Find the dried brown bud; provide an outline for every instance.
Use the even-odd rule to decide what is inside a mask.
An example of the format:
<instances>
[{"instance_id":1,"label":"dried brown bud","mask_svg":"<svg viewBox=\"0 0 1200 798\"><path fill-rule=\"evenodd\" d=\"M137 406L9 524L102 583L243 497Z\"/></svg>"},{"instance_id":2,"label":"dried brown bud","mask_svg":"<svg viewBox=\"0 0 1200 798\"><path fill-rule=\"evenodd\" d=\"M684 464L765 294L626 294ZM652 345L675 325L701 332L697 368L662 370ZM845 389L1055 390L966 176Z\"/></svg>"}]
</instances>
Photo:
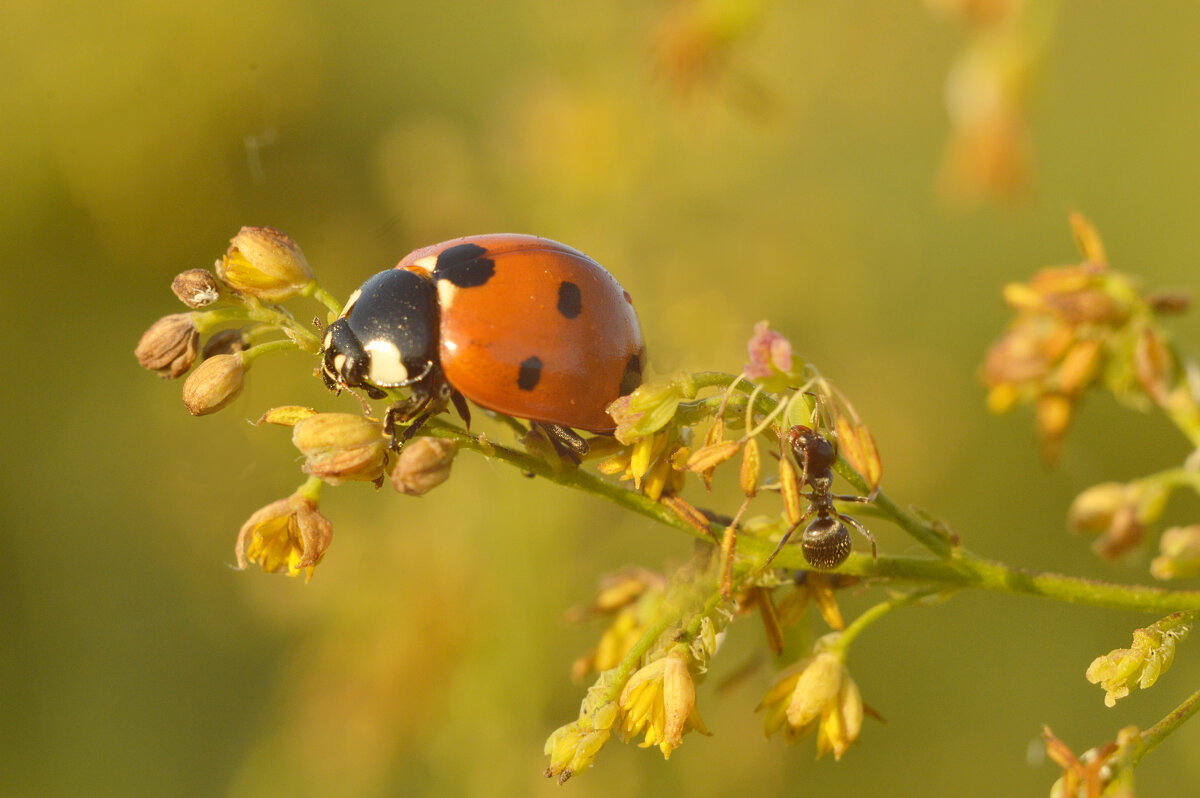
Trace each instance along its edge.
<instances>
[{"instance_id":1,"label":"dried brown bud","mask_svg":"<svg viewBox=\"0 0 1200 798\"><path fill-rule=\"evenodd\" d=\"M446 481L449 477L458 446L455 441L442 438L422 437L411 441L404 447L390 476L391 483L398 492L406 495L421 496Z\"/></svg>"},{"instance_id":2,"label":"dried brown bud","mask_svg":"<svg viewBox=\"0 0 1200 798\"><path fill-rule=\"evenodd\" d=\"M255 422L255 426L267 423L283 426L293 427L301 420L318 414L316 410L308 407L295 405L287 405L269 409Z\"/></svg>"},{"instance_id":3,"label":"dried brown bud","mask_svg":"<svg viewBox=\"0 0 1200 798\"><path fill-rule=\"evenodd\" d=\"M220 279L235 290L269 302L280 302L297 295L314 280L313 273L298 245L287 235L272 227L244 227L232 240L226 255L215 265Z\"/></svg>"},{"instance_id":4,"label":"dried brown bud","mask_svg":"<svg viewBox=\"0 0 1200 798\"><path fill-rule=\"evenodd\" d=\"M1086 260L1094 264L1107 264L1107 258L1101 238L1092 223L1081 213L1074 211L1069 214L1069 222L1079 250Z\"/></svg>"},{"instance_id":5,"label":"dried brown bud","mask_svg":"<svg viewBox=\"0 0 1200 798\"><path fill-rule=\"evenodd\" d=\"M706 471L732 458L737 452L741 445L738 441L722 441L717 443L704 446L692 453L687 463L687 469L698 473Z\"/></svg>"},{"instance_id":6,"label":"dried brown bud","mask_svg":"<svg viewBox=\"0 0 1200 798\"><path fill-rule=\"evenodd\" d=\"M783 498L789 524L796 524L803 515L801 487L799 483L799 478L795 468L791 461L786 456L779 459L779 480L781 492Z\"/></svg>"},{"instance_id":7,"label":"dried brown bud","mask_svg":"<svg viewBox=\"0 0 1200 798\"><path fill-rule=\"evenodd\" d=\"M1056 373L1057 387L1061 393L1071 396L1081 394L1098 374L1103 352L1101 341L1093 339L1078 341L1068 350L1061 362Z\"/></svg>"},{"instance_id":8,"label":"dried brown bud","mask_svg":"<svg viewBox=\"0 0 1200 798\"><path fill-rule=\"evenodd\" d=\"M142 367L155 371L165 379L178 378L190 368L197 356L199 335L189 312L161 317L143 334L135 350L135 356Z\"/></svg>"},{"instance_id":9,"label":"dried brown bud","mask_svg":"<svg viewBox=\"0 0 1200 798\"><path fill-rule=\"evenodd\" d=\"M761 464L758 444L756 438L750 438L743 448L743 455L740 472L740 486L744 494L748 497L752 497L756 495Z\"/></svg>"},{"instance_id":10,"label":"dried brown bud","mask_svg":"<svg viewBox=\"0 0 1200 798\"><path fill-rule=\"evenodd\" d=\"M244 383L245 365L241 354L216 355L203 362L187 379L183 388L183 400L190 413L198 416L217 412L230 403L241 392Z\"/></svg>"},{"instance_id":11,"label":"dried brown bud","mask_svg":"<svg viewBox=\"0 0 1200 798\"><path fill-rule=\"evenodd\" d=\"M191 269L181 273L174 278L171 288L177 297L187 306L194 309L202 308L217 301L220 294L220 285L215 276L209 271L205 269Z\"/></svg>"},{"instance_id":12,"label":"dried brown bud","mask_svg":"<svg viewBox=\"0 0 1200 798\"><path fill-rule=\"evenodd\" d=\"M1171 314L1182 313L1189 309L1191 301L1190 295L1179 292L1164 291L1150 294L1145 298L1153 311L1160 314Z\"/></svg>"},{"instance_id":13,"label":"dried brown bud","mask_svg":"<svg viewBox=\"0 0 1200 798\"><path fill-rule=\"evenodd\" d=\"M866 481L870 489L879 488L882 472L882 464L871 432L864 424L851 422L844 416L839 416L836 422L836 426L843 453L849 463Z\"/></svg>"},{"instance_id":14,"label":"dried brown bud","mask_svg":"<svg viewBox=\"0 0 1200 798\"><path fill-rule=\"evenodd\" d=\"M1053 461L1057 455L1062 438L1072 417L1073 407L1071 399L1060 394L1045 394L1037 398L1035 408L1036 426L1044 457L1049 461Z\"/></svg>"},{"instance_id":15,"label":"dried brown bud","mask_svg":"<svg viewBox=\"0 0 1200 798\"><path fill-rule=\"evenodd\" d=\"M1146 394L1158 405L1165 407L1168 401L1174 369L1174 359L1161 333L1152 327L1145 327L1138 338L1134 354L1134 365L1137 378Z\"/></svg>"},{"instance_id":16,"label":"dried brown bud","mask_svg":"<svg viewBox=\"0 0 1200 798\"><path fill-rule=\"evenodd\" d=\"M245 338L243 329L239 328L219 331L211 336L204 346L202 354L205 360L221 354L233 354L245 351L250 346Z\"/></svg>"},{"instance_id":17,"label":"dried brown bud","mask_svg":"<svg viewBox=\"0 0 1200 798\"><path fill-rule=\"evenodd\" d=\"M383 436L378 422L359 415L343 413L320 413L299 420L293 428L293 444L307 457L302 471L333 485L346 481L381 481L387 457L386 440Z\"/></svg>"}]
</instances>

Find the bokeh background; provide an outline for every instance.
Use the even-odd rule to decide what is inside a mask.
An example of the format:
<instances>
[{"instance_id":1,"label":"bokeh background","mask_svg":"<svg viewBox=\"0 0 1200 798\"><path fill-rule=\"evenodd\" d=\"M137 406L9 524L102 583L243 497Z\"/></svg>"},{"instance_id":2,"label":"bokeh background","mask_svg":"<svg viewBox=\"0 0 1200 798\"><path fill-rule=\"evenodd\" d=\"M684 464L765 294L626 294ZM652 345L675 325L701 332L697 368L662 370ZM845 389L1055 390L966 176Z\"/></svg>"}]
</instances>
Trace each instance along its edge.
<instances>
[{"instance_id":1,"label":"bokeh background","mask_svg":"<svg viewBox=\"0 0 1200 798\"><path fill-rule=\"evenodd\" d=\"M1103 233L1113 263L1157 287L1196 288L1200 195L1200 10L1178 4L1087 2L792 3L733 0L460 3L282 0L196 2L13 0L0 4L0 248L7 374L0 410L4 474L0 593L0 795L344 796L547 795L1041 795L1056 775L1040 753L1043 722L1077 750L1108 740L1125 724L1148 726L1191 691L1198 670L1188 644L1159 686L1107 710L1083 669L1153 618L980 593L892 615L856 643L850 664L867 701L885 715L838 764L763 738L754 709L773 665L722 692L713 687L763 648L756 624L736 624L699 699L713 738L690 736L672 758L611 742L592 771L561 788L541 778L544 736L573 717L583 693L567 672L600 629L567 625L564 609L588 601L601 574L631 562L657 568L687 557L692 539L468 455L447 485L419 500L356 484L325 492L335 543L311 583L232 570L234 534L250 511L291 491L300 478L287 432L244 423L280 402L353 410L354 399L329 396L298 354L259 364L243 397L218 416L190 419L173 385L140 370L130 353L148 323L179 308L167 287L178 270L210 266L242 224L277 225L299 241L326 286L340 296L417 246L472 232L528 231L573 244L606 265L636 297L655 371L740 369L752 324L767 318L852 398L880 443L888 493L946 517L974 550L1020 565L1126 581L1145 579L1146 556L1107 565L1064 531L1064 511L1077 491L1103 479L1128 479L1180 461L1187 449L1162 418L1132 413L1101 397L1086 404L1054 469L1040 462L1027 414L988 417L977 366L1007 317L998 290L1041 266L1075 260L1066 212L1085 211ZM1189 795L1200 782L1196 724L1170 739L1138 772L1144 795ZM883 551L916 553L909 538L874 523ZM1200 339L1196 318L1172 323L1184 346ZM1199 508L1175 503L1169 518L1187 520ZM849 614L872 599L847 596Z\"/></svg>"}]
</instances>

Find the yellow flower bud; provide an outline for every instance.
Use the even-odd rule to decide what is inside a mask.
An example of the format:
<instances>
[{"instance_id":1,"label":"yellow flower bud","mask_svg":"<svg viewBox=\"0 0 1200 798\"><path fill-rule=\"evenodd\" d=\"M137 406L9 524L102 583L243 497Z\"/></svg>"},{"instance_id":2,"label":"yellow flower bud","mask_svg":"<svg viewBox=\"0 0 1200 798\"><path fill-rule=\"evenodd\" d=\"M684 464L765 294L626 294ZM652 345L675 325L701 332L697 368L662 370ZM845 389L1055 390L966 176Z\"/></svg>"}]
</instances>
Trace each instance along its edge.
<instances>
[{"instance_id":1,"label":"yellow flower bud","mask_svg":"<svg viewBox=\"0 0 1200 798\"><path fill-rule=\"evenodd\" d=\"M1180 527L1173 527L1164 531L1159 541L1160 555L1151 562L1150 571L1155 578L1163 580L1190 577L1200 573L1200 524Z\"/></svg>"},{"instance_id":2,"label":"yellow flower bud","mask_svg":"<svg viewBox=\"0 0 1200 798\"><path fill-rule=\"evenodd\" d=\"M142 335L135 350L135 356L142 367L155 371L165 379L177 378L186 372L193 364L198 353L199 335L189 312L161 317Z\"/></svg>"},{"instance_id":3,"label":"yellow flower bud","mask_svg":"<svg viewBox=\"0 0 1200 798\"><path fill-rule=\"evenodd\" d=\"M280 302L298 295L313 281L314 275L298 245L287 235L272 227L244 227L231 241L231 245L221 260L216 263L217 273L221 280L236 291L253 296L268 302Z\"/></svg>"},{"instance_id":4,"label":"yellow flower bud","mask_svg":"<svg viewBox=\"0 0 1200 798\"><path fill-rule=\"evenodd\" d=\"M183 388L183 400L189 412L197 416L215 413L229 404L241 391L244 384L245 368L244 355L240 353L217 355L203 362L187 379Z\"/></svg>"},{"instance_id":5,"label":"yellow flower bud","mask_svg":"<svg viewBox=\"0 0 1200 798\"><path fill-rule=\"evenodd\" d=\"M743 448L743 456L740 471L740 486L744 495L751 498L756 495L761 464L758 444L756 439L751 438Z\"/></svg>"},{"instance_id":6,"label":"yellow flower bud","mask_svg":"<svg viewBox=\"0 0 1200 798\"><path fill-rule=\"evenodd\" d=\"M320 413L299 420L293 428L293 443L307 459L303 467L304 472L333 485L346 481L381 481L387 457L387 447L378 422L359 415L343 413Z\"/></svg>"}]
</instances>

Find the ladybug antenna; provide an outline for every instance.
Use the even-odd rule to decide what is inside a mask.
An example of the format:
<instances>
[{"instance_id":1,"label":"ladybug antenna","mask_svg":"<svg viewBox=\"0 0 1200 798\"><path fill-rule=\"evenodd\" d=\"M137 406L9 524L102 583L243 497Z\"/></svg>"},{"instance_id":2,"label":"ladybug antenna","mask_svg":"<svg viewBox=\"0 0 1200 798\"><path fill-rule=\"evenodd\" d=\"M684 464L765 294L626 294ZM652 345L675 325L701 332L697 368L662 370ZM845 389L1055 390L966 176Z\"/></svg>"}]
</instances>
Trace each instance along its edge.
<instances>
[{"instance_id":1,"label":"ladybug antenna","mask_svg":"<svg viewBox=\"0 0 1200 798\"><path fill-rule=\"evenodd\" d=\"M410 386L425 379L430 374L433 369L434 364L432 360L425 362L425 366L420 374L406 379L388 387L405 387Z\"/></svg>"}]
</instances>

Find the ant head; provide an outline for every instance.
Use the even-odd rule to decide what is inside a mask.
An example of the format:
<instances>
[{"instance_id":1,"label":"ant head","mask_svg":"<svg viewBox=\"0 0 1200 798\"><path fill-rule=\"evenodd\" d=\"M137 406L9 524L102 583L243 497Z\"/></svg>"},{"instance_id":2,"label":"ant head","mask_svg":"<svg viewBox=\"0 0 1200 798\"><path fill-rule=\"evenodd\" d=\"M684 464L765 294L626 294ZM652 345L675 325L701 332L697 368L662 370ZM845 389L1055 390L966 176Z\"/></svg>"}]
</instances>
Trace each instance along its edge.
<instances>
[{"instance_id":1,"label":"ant head","mask_svg":"<svg viewBox=\"0 0 1200 798\"><path fill-rule=\"evenodd\" d=\"M824 569L835 568L845 562L851 552L851 543L849 530L838 518L831 516L818 516L805 530L802 536L802 551L806 561L815 568Z\"/></svg>"},{"instance_id":2,"label":"ant head","mask_svg":"<svg viewBox=\"0 0 1200 798\"><path fill-rule=\"evenodd\" d=\"M820 473L830 470L837 461L837 448L831 441L812 427L797 425L790 428L784 436L798 465L809 473Z\"/></svg>"}]
</instances>

